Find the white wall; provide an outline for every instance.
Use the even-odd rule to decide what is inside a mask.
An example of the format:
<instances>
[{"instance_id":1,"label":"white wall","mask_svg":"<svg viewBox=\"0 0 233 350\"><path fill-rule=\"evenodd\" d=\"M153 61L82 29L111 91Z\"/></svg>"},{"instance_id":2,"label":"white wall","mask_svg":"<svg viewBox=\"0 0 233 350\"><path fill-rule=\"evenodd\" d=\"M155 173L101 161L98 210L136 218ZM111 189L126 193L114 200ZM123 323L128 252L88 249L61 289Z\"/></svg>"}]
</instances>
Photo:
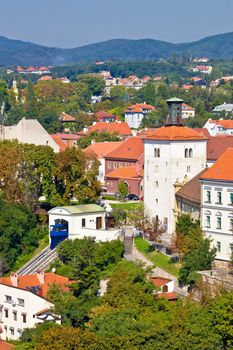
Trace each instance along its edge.
<instances>
[{"instance_id":1,"label":"white wall","mask_svg":"<svg viewBox=\"0 0 233 350\"><path fill-rule=\"evenodd\" d=\"M144 117L144 114L142 113L125 113L125 122L127 122L130 128L136 129L139 128L140 125Z\"/></svg>"},{"instance_id":2,"label":"white wall","mask_svg":"<svg viewBox=\"0 0 233 350\"><path fill-rule=\"evenodd\" d=\"M214 123L211 119L207 121L203 127L204 128L206 128L209 132L211 136L215 136L221 134L233 135L233 129L225 129L218 123Z\"/></svg>"},{"instance_id":3,"label":"white wall","mask_svg":"<svg viewBox=\"0 0 233 350\"><path fill-rule=\"evenodd\" d=\"M5 340L7 339L18 339L21 334L20 330L27 328L32 328L35 324L44 322L32 316L44 309L53 307L53 304L33 293L28 291L0 284L0 305L2 305L2 313L0 310L0 324L3 331L1 338ZM11 296L13 301L17 302L15 304L6 302L6 295ZM20 306L18 303L18 298L23 299L24 301L24 306ZM17 320L14 320L14 316L13 311L17 311ZM26 323L23 322L22 314L26 314ZM8 309L8 318L5 317L5 309ZM11 334L11 326L14 330L14 335Z\"/></svg>"},{"instance_id":4,"label":"white wall","mask_svg":"<svg viewBox=\"0 0 233 350\"><path fill-rule=\"evenodd\" d=\"M221 250L217 252L216 259L224 260L229 261L231 257L232 250L231 249L231 243L233 246L233 233L230 226L230 220L233 219L233 206L230 202L230 193L233 193L233 183L221 182L217 182L202 180L201 183L201 226L206 235L210 237L212 241L213 246L217 247L217 242L220 242L221 246ZM222 204L217 204L217 192L222 192ZM217 217L221 217L221 222L222 226L220 230L217 227ZM210 191L211 195L211 202L209 203L206 201L207 197L207 191ZM206 216L210 216L210 227L206 227Z\"/></svg>"},{"instance_id":5,"label":"white wall","mask_svg":"<svg viewBox=\"0 0 233 350\"><path fill-rule=\"evenodd\" d=\"M36 119L28 119L22 118L17 125L10 126L6 126L5 129L5 133L4 137L5 139L10 140L17 139L19 142L37 145L47 145L51 147L54 151L55 152L59 152L59 147L53 139Z\"/></svg>"},{"instance_id":6,"label":"white wall","mask_svg":"<svg viewBox=\"0 0 233 350\"><path fill-rule=\"evenodd\" d=\"M169 224L167 230L169 234L173 234L174 229L175 189L174 185L176 182L183 183L185 178L190 180L206 167L206 140L196 141L171 141L149 140L144 140L144 155L145 159L144 168L144 198L145 208L152 217L158 216L159 220L163 222L166 217ZM193 151L193 158L185 158L185 148L192 149ZM154 156L154 148L160 148L160 158Z\"/></svg>"}]
</instances>

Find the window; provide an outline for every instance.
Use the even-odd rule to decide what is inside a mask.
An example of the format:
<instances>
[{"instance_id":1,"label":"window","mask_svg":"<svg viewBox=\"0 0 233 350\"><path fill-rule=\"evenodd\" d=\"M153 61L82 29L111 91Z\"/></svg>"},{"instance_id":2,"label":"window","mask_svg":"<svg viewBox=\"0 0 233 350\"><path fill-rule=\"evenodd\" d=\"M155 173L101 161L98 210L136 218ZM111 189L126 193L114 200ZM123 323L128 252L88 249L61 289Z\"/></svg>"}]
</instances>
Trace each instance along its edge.
<instances>
[{"instance_id":1,"label":"window","mask_svg":"<svg viewBox=\"0 0 233 350\"><path fill-rule=\"evenodd\" d=\"M86 225L86 219L84 218L82 218L82 227L85 227Z\"/></svg>"},{"instance_id":2,"label":"window","mask_svg":"<svg viewBox=\"0 0 233 350\"><path fill-rule=\"evenodd\" d=\"M185 152L185 158L188 158L188 149L186 147Z\"/></svg>"},{"instance_id":3,"label":"window","mask_svg":"<svg viewBox=\"0 0 233 350\"><path fill-rule=\"evenodd\" d=\"M158 199L156 199L156 204L158 204Z\"/></svg>"},{"instance_id":4,"label":"window","mask_svg":"<svg viewBox=\"0 0 233 350\"><path fill-rule=\"evenodd\" d=\"M232 233L233 231L233 218L230 218L230 224L229 229Z\"/></svg>"},{"instance_id":5,"label":"window","mask_svg":"<svg viewBox=\"0 0 233 350\"><path fill-rule=\"evenodd\" d=\"M6 319L7 317L8 319L9 313L8 309L4 309L5 317Z\"/></svg>"},{"instance_id":6,"label":"window","mask_svg":"<svg viewBox=\"0 0 233 350\"><path fill-rule=\"evenodd\" d=\"M12 297L8 295L5 295L5 301L9 303L13 302L12 301Z\"/></svg>"},{"instance_id":7,"label":"window","mask_svg":"<svg viewBox=\"0 0 233 350\"><path fill-rule=\"evenodd\" d=\"M207 190L206 193L206 202L210 203L211 201L211 191Z\"/></svg>"},{"instance_id":8,"label":"window","mask_svg":"<svg viewBox=\"0 0 233 350\"><path fill-rule=\"evenodd\" d=\"M17 321L17 311L13 311L13 315L14 321Z\"/></svg>"},{"instance_id":9,"label":"window","mask_svg":"<svg viewBox=\"0 0 233 350\"><path fill-rule=\"evenodd\" d=\"M190 147L189 152L189 158L192 158L193 156L193 151Z\"/></svg>"},{"instance_id":10,"label":"window","mask_svg":"<svg viewBox=\"0 0 233 350\"><path fill-rule=\"evenodd\" d=\"M210 228L210 215L206 215L206 227L209 228Z\"/></svg>"},{"instance_id":11,"label":"window","mask_svg":"<svg viewBox=\"0 0 233 350\"><path fill-rule=\"evenodd\" d=\"M154 151L154 157L160 157L160 149L159 148L155 148Z\"/></svg>"},{"instance_id":12,"label":"window","mask_svg":"<svg viewBox=\"0 0 233 350\"><path fill-rule=\"evenodd\" d=\"M191 170L191 166L187 166L187 172L190 172Z\"/></svg>"},{"instance_id":13,"label":"window","mask_svg":"<svg viewBox=\"0 0 233 350\"><path fill-rule=\"evenodd\" d=\"M155 187L158 187L158 181L155 181Z\"/></svg>"},{"instance_id":14,"label":"window","mask_svg":"<svg viewBox=\"0 0 233 350\"><path fill-rule=\"evenodd\" d=\"M159 172L159 166L157 164L155 167L155 172Z\"/></svg>"},{"instance_id":15,"label":"window","mask_svg":"<svg viewBox=\"0 0 233 350\"><path fill-rule=\"evenodd\" d=\"M222 204L222 192L217 192L217 204Z\"/></svg>"},{"instance_id":16,"label":"window","mask_svg":"<svg viewBox=\"0 0 233 350\"><path fill-rule=\"evenodd\" d=\"M221 228L222 224L221 226L222 222L221 217L217 217L217 227L215 228L220 229L221 229Z\"/></svg>"},{"instance_id":17,"label":"window","mask_svg":"<svg viewBox=\"0 0 233 350\"><path fill-rule=\"evenodd\" d=\"M221 242L217 241L216 244L217 252L220 253L221 251Z\"/></svg>"},{"instance_id":18,"label":"window","mask_svg":"<svg viewBox=\"0 0 233 350\"><path fill-rule=\"evenodd\" d=\"M26 314L23 313L22 316L23 323L26 323Z\"/></svg>"},{"instance_id":19,"label":"window","mask_svg":"<svg viewBox=\"0 0 233 350\"><path fill-rule=\"evenodd\" d=\"M13 335L14 335L14 328L12 327L10 327L10 334Z\"/></svg>"},{"instance_id":20,"label":"window","mask_svg":"<svg viewBox=\"0 0 233 350\"><path fill-rule=\"evenodd\" d=\"M18 298L18 305L23 307L24 305L24 299Z\"/></svg>"},{"instance_id":21,"label":"window","mask_svg":"<svg viewBox=\"0 0 233 350\"><path fill-rule=\"evenodd\" d=\"M230 193L230 204L232 204L233 206L233 193Z\"/></svg>"}]
</instances>

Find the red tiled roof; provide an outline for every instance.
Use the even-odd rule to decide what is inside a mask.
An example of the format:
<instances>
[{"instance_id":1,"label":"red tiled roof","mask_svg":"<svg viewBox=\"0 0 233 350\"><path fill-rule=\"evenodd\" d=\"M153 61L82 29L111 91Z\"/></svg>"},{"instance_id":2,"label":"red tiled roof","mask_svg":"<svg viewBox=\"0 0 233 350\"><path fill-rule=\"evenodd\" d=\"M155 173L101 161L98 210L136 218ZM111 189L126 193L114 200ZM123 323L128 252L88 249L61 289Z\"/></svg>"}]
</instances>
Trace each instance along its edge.
<instances>
[{"instance_id":1,"label":"red tiled roof","mask_svg":"<svg viewBox=\"0 0 233 350\"><path fill-rule=\"evenodd\" d=\"M109 152L105 157L106 158L128 159L131 159L136 160L143 155L144 151L144 146L141 138L139 137L131 137L129 138L119 145L119 147L114 150Z\"/></svg>"},{"instance_id":2,"label":"red tiled roof","mask_svg":"<svg viewBox=\"0 0 233 350\"><path fill-rule=\"evenodd\" d=\"M206 170L207 169L204 169L197 175L189 181L184 184L176 193L176 195L177 195L195 203L201 204L201 188L200 179Z\"/></svg>"},{"instance_id":3,"label":"red tiled roof","mask_svg":"<svg viewBox=\"0 0 233 350\"><path fill-rule=\"evenodd\" d=\"M132 112L134 113L143 112L143 110L153 110L157 109L153 106L145 103L140 103L133 105L129 106L125 112L128 113L132 113Z\"/></svg>"},{"instance_id":4,"label":"red tiled roof","mask_svg":"<svg viewBox=\"0 0 233 350\"><path fill-rule=\"evenodd\" d=\"M206 138L199 134L194 130L185 126L165 126L154 130L155 131L144 137L144 139L165 140L171 141L190 140L206 140L204 139Z\"/></svg>"},{"instance_id":5,"label":"red tiled roof","mask_svg":"<svg viewBox=\"0 0 233 350\"><path fill-rule=\"evenodd\" d=\"M233 120L209 120L210 123L212 123L220 125L225 129L233 129Z\"/></svg>"},{"instance_id":6,"label":"red tiled roof","mask_svg":"<svg viewBox=\"0 0 233 350\"><path fill-rule=\"evenodd\" d=\"M113 133L117 133L122 136L128 136L132 135L132 133L128 125L128 123L124 122L98 122L87 129L89 130L85 133L88 134L95 131L106 132Z\"/></svg>"},{"instance_id":7,"label":"red tiled roof","mask_svg":"<svg viewBox=\"0 0 233 350\"><path fill-rule=\"evenodd\" d=\"M214 137L210 137L207 144L207 160L214 161L215 161L229 148L233 148L233 135L218 135Z\"/></svg>"},{"instance_id":8,"label":"red tiled roof","mask_svg":"<svg viewBox=\"0 0 233 350\"><path fill-rule=\"evenodd\" d=\"M44 283L41 283L38 277L38 275L39 274L18 276L18 282L17 287L21 289L30 290L30 287L38 286L42 289L41 290L38 294L43 297L46 297L51 285L55 284L61 287L63 291L67 291L70 289L66 286L74 282L70 280L66 277L62 276L52 273L44 273ZM0 278L0 283L3 284L10 286L14 286L11 281L11 277L2 277L4 278Z\"/></svg>"},{"instance_id":9,"label":"red tiled roof","mask_svg":"<svg viewBox=\"0 0 233 350\"><path fill-rule=\"evenodd\" d=\"M75 141L81 138L80 137L78 134L71 134L62 133L58 134L62 140L73 140Z\"/></svg>"},{"instance_id":10,"label":"red tiled roof","mask_svg":"<svg viewBox=\"0 0 233 350\"><path fill-rule=\"evenodd\" d=\"M126 179L135 178L139 178L143 177L143 172L141 169L140 174L141 175L137 174L136 166L131 166L129 167L120 167L110 173L105 176L107 178L114 178L119 179L128 178Z\"/></svg>"},{"instance_id":11,"label":"red tiled roof","mask_svg":"<svg viewBox=\"0 0 233 350\"><path fill-rule=\"evenodd\" d=\"M0 339L0 350L10 350L14 348L15 348L15 346Z\"/></svg>"},{"instance_id":12,"label":"red tiled roof","mask_svg":"<svg viewBox=\"0 0 233 350\"><path fill-rule=\"evenodd\" d=\"M64 122L71 122L76 121L76 118L69 115L63 112L61 116L61 121Z\"/></svg>"},{"instance_id":13,"label":"red tiled roof","mask_svg":"<svg viewBox=\"0 0 233 350\"><path fill-rule=\"evenodd\" d=\"M43 66L41 67L40 67L36 70L41 71L48 71L48 67Z\"/></svg>"},{"instance_id":14,"label":"red tiled roof","mask_svg":"<svg viewBox=\"0 0 233 350\"><path fill-rule=\"evenodd\" d=\"M93 143L85 149L84 148L84 152L94 152L97 156L99 160L109 153L113 151L117 148L123 143L121 142L96 142L94 143Z\"/></svg>"},{"instance_id":15,"label":"red tiled roof","mask_svg":"<svg viewBox=\"0 0 233 350\"><path fill-rule=\"evenodd\" d=\"M171 301L173 300L177 300L178 298L178 296L176 292L164 292L162 293L158 293L156 294L156 298L162 299L163 298L164 298Z\"/></svg>"},{"instance_id":16,"label":"red tiled roof","mask_svg":"<svg viewBox=\"0 0 233 350\"><path fill-rule=\"evenodd\" d=\"M169 282L171 282L171 280L169 279L164 278L160 277L152 277L151 279L151 283L153 283L156 288L161 287L165 285Z\"/></svg>"},{"instance_id":17,"label":"red tiled roof","mask_svg":"<svg viewBox=\"0 0 233 350\"><path fill-rule=\"evenodd\" d=\"M228 148L220 157L214 165L212 166L202 175L201 179L219 180L226 181L233 181L233 148Z\"/></svg>"},{"instance_id":18,"label":"red tiled roof","mask_svg":"<svg viewBox=\"0 0 233 350\"><path fill-rule=\"evenodd\" d=\"M194 87L193 86L193 85L188 84L184 84L182 87L183 89L188 90Z\"/></svg>"},{"instance_id":19,"label":"red tiled roof","mask_svg":"<svg viewBox=\"0 0 233 350\"><path fill-rule=\"evenodd\" d=\"M52 80L52 76L45 75L47 76L42 76L42 77L37 80L39 81L47 81Z\"/></svg>"},{"instance_id":20,"label":"red tiled roof","mask_svg":"<svg viewBox=\"0 0 233 350\"><path fill-rule=\"evenodd\" d=\"M52 138L56 143L58 145L60 149L60 151L65 151L67 147L67 146L62 140L59 134L52 134L50 135Z\"/></svg>"},{"instance_id":21,"label":"red tiled roof","mask_svg":"<svg viewBox=\"0 0 233 350\"><path fill-rule=\"evenodd\" d=\"M182 103L182 109L187 110L194 110L194 108L189 105L185 103Z\"/></svg>"},{"instance_id":22,"label":"red tiled roof","mask_svg":"<svg viewBox=\"0 0 233 350\"><path fill-rule=\"evenodd\" d=\"M194 130L200 134L201 135L208 139L212 137L211 136L209 133L208 129L204 128L193 128L193 130Z\"/></svg>"},{"instance_id":23,"label":"red tiled roof","mask_svg":"<svg viewBox=\"0 0 233 350\"><path fill-rule=\"evenodd\" d=\"M101 117L99 118L106 117L114 117L114 115L109 113L105 111L99 111L95 113L96 117Z\"/></svg>"}]
</instances>

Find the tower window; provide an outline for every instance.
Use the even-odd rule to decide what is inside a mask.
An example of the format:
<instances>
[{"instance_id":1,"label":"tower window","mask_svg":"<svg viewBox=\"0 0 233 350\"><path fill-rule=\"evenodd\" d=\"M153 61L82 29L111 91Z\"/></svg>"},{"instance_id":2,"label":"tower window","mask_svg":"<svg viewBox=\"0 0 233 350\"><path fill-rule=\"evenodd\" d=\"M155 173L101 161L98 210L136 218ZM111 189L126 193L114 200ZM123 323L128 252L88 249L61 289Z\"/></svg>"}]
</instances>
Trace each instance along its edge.
<instances>
[{"instance_id":1,"label":"tower window","mask_svg":"<svg viewBox=\"0 0 233 350\"><path fill-rule=\"evenodd\" d=\"M193 151L190 147L189 152L189 158L192 158L193 156Z\"/></svg>"},{"instance_id":2,"label":"tower window","mask_svg":"<svg viewBox=\"0 0 233 350\"><path fill-rule=\"evenodd\" d=\"M186 147L185 152L185 158L188 158L188 149Z\"/></svg>"},{"instance_id":3,"label":"tower window","mask_svg":"<svg viewBox=\"0 0 233 350\"><path fill-rule=\"evenodd\" d=\"M154 151L154 157L160 157L160 149L159 148L155 148Z\"/></svg>"}]
</instances>

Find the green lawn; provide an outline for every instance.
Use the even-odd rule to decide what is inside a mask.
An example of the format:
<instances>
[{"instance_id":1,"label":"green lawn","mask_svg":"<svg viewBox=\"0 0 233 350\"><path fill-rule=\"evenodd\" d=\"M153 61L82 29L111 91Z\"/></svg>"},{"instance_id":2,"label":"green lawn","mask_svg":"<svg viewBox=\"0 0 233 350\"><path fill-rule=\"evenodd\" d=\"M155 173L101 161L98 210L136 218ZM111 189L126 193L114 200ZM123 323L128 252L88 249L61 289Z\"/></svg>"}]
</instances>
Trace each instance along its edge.
<instances>
[{"instance_id":1,"label":"green lawn","mask_svg":"<svg viewBox=\"0 0 233 350\"><path fill-rule=\"evenodd\" d=\"M158 252L152 248L152 247L147 241L142 238L136 236L135 240L135 244L138 250L142 253L156 266L177 277L178 277L179 271L179 264L170 262L170 258L165 255L165 254Z\"/></svg>"},{"instance_id":2,"label":"green lawn","mask_svg":"<svg viewBox=\"0 0 233 350\"><path fill-rule=\"evenodd\" d=\"M125 202L121 203L113 203L109 204L112 206L113 210L114 208L119 209L129 210L133 210L137 209L142 208L143 204L140 202L135 202L137 203L132 202L128 203L129 202Z\"/></svg>"}]
</instances>

